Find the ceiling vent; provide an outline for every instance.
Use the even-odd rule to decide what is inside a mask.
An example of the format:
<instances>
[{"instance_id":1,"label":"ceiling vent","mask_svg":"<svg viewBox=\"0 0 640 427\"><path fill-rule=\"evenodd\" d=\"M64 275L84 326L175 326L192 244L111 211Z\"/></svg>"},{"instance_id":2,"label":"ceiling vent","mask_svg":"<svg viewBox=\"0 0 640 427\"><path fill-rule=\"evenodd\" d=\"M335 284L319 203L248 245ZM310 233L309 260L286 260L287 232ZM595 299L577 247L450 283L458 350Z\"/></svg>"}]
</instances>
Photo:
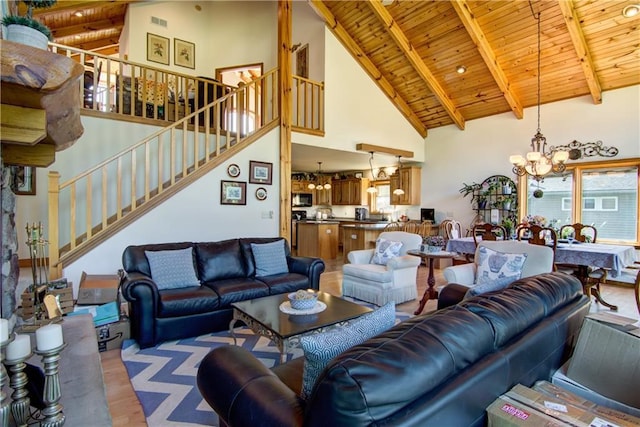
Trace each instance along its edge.
<instances>
[{"instance_id":1,"label":"ceiling vent","mask_svg":"<svg viewBox=\"0 0 640 427\"><path fill-rule=\"evenodd\" d=\"M152 16L151 19L151 23L154 24L167 28L167 21L163 19L156 17Z\"/></svg>"}]
</instances>

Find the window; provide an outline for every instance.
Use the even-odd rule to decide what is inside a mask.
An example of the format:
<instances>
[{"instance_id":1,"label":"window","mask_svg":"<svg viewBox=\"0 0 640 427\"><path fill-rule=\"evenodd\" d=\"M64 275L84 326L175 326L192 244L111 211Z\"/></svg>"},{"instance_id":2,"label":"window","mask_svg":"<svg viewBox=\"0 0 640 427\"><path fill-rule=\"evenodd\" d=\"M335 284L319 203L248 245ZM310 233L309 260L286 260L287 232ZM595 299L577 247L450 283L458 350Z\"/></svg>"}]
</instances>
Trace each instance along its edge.
<instances>
[{"instance_id":1,"label":"window","mask_svg":"<svg viewBox=\"0 0 640 427\"><path fill-rule=\"evenodd\" d=\"M598 240L614 243L639 244L640 236L638 221L638 199L640 176L640 159L609 161L569 164L564 176L549 176L539 183L534 180L522 178L520 184L526 183L528 187L526 205L521 213L522 218L527 214L544 216L551 226L555 227L576 222L594 225L598 231Z\"/></svg>"},{"instance_id":2,"label":"window","mask_svg":"<svg viewBox=\"0 0 640 427\"><path fill-rule=\"evenodd\" d=\"M374 181L373 184L377 191L376 193L371 194L370 199L370 209L371 213L381 213L390 212L390 182L387 180L383 181Z\"/></svg>"}]
</instances>

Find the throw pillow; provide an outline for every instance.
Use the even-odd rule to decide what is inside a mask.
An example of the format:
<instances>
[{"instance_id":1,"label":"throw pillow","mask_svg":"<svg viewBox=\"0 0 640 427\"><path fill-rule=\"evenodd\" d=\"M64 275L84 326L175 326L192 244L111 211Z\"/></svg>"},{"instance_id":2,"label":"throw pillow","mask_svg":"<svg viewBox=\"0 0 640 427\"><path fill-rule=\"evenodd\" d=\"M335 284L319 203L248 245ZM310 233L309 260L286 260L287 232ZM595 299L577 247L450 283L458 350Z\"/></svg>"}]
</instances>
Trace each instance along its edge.
<instances>
[{"instance_id":1,"label":"throw pillow","mask_svg":"<svg viewBox=\"0 0 640 427\"><path fill-rule=\"evenodd\" d=\"M309 335L301 337L300 342L305 358L303 372L302 398L307 399L310 395L317 380L328 363L334 358L348 349L390 328L395 322L395 302L390 302L370 313L365 314L343 326L327 332Z\"/></svg>"},{"instance_id":2,"label":"throw pillow","mask_svg":"<svg viewBox=\"0 0 640 427\"><path fill-rule=\"evenodd\" d=\"M376 241L376 245L373 256L371 262L373 264L386 265L390 259L399 256L401 247L402 247L402 242L393 241L382 238L378 238Z\"/></svg>"},{"instance_id":3,"label":"throw pillow","mask_svg":"<svg viewBox=\"0 0 640 427\"><path fill-rule=\"evenodd\" d=\"M160 290L181 288L195 286L201 286L195 272L192 249L191 247L179 250L153 251L145 251L145 255L148 261L152 278Z\"/></svg>"},{"instance_id":4,"label":"throw pillow","mask_svg":"<svg viewBox=\"0 0 640 427\"><path fill-rule=\"evenodd\" d=\"M507 253L499 252L485 247L481 247L478 251L476 282L476 286L472 287L466 292L465 298L504 288L521 277L522 269L527 257L526 253Z\"/></svg>"},{"instance_id":5,"label":"throw pillow","mask_svg":"<svg viewBox=\"0 0 640 427\"><path fill-rule=\"evenodd\" d=\"M258 244L251 243L251 247L256 267L256 276L268 276L289 272L288 267L285 250L285 240L278 240L270 243Z\"/></svg>"}]
</instances>

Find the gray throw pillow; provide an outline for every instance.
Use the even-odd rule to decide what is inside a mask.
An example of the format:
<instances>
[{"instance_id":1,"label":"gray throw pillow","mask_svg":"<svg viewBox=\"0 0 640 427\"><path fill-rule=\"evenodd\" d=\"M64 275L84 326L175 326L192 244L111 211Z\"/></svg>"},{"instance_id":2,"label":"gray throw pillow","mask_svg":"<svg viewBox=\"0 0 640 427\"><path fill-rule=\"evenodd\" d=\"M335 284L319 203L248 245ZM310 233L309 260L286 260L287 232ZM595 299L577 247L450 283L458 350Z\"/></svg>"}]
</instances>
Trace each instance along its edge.
<instances>
[{"instance_id":1,"label":"gray throw pillow","mask_svg":"<svg viewBox=\"0 0 640 427\"><path fill-rule=\"evenodd\" d=\"M504 288L521 277L522 269L527 257L527 253L505 253L497 251L481 246L478 252L476 280L476 286L471 287L465 294L465 299L474 296Z\"/></svg>"},{"instance_id":2,"label":"gray throw pillow","mask_svg":"<svg viewBox=\"0 0 640 427\"><path fill-rule=\"evenodd\" d=\"M274 242L261 244L250 243L256 267L256 276L260 277L267 276L289 272L285 250L285 240L278 240Z\"/></svg>"},{"instance_id":3,"label":"gray throw pillow","mask_svg":"<svg viewBox=\"0 0 640 427\"><path fill-rule=\"evenodd\" d=\"M200 286L200 283L196 275L194 265L192 247L179 250L153 251L145 251L145 255L149 263L152 279L160 290L184 288L187 287Z\"/></svg>"},{"instance_id":4,"label":"gray throw pillow","mask_svg":"<svg viewBox=\"0 0 640 427\"><path fill-rule=\"evenodd\" d=\"M390 302L370 313L365 314L343 326L323 333L314 334L301 337L300 342L305 358L303 372L302 398L307 399L310 395L317 380L328 363L334 358L348 349L367 340L372 337L381 333L393 326L395 322L395 302Z\"/></svg>"}]
</instances>

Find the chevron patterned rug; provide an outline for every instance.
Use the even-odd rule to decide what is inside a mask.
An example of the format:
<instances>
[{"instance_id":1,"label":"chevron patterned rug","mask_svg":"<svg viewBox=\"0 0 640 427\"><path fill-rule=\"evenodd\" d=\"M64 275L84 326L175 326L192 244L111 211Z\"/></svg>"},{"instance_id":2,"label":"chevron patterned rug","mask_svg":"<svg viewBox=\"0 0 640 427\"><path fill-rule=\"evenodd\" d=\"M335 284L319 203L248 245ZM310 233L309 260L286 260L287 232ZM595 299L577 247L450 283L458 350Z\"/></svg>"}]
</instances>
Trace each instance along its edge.
<instances>
[{"instance_id":1,"label":"chevron patterned rug","mask_svg":"<svg viewBox=\"0 0 640 427\"><path fill-rule=\"evenodd\" d=\"M128 340L123 343L121 357L127 370L131 383L142 406L149 427L173 427L218 426L218 416L202 398L196 384L196 373L200 362L209 351L219 346L234 345L228 330L192 338L166 342L154 347L140 350L134 340ZM276 346L267 338L258 336L246 327L235 329L238 344L249 350L268 367L272 367L279 361L280 353ZM296 349L287 355L287 360L299 357L303 354L301 349ZM396 322L408 319L412 315L402 312L396 312Z\"/></svg>"}]
</instances>

